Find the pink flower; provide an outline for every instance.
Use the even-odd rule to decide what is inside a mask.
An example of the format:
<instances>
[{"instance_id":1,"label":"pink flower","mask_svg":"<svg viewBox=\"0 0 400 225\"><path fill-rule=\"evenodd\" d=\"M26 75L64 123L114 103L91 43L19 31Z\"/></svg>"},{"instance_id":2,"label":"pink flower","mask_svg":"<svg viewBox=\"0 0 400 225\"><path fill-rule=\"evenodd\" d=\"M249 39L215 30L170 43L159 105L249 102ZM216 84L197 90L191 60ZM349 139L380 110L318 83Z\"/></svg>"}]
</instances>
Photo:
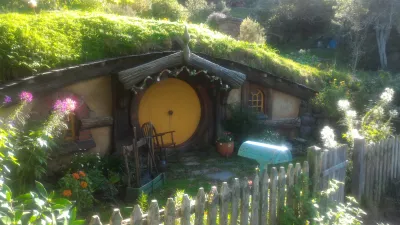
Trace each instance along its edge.
<instances>
[{"instance_id":1,"label":"pink flower","mask_svg":"<svg viewBox=\"0 0 400 225\"><path fill-rule=\"evenodd\" d=\"M21 92L19 96L21 101L25 101L29 103L32 101L33 97L32 93L24 91L22 92Z\"/></svg>"},{"instance_id":2,"label":"pink flower","mask_svg":"<svg viewBox=\"0 0 400 225\"><path fill-rule=\"evenodd\" d=\"M68 113L75 110L76 108L76 102L73 100L69 98L68 98L64 100L57 100L54 105L54 109L60 112L64 113Z\"/></svg>"},{"instance_id":3,"label":"pink flower","mask_svg":"<svg viewBox=\"0 0 400 225\"><path fill-rule=\"evenodd\" d=\"M6 103L11 103L12 101L11 97L9 96L5 96L4 99L3 103L8 104Z\"/></svg>"},{"instance_id":4,"label":"pink flower","mask_svg":"<svg viewBox=\"0 0 400 225\"><path fill-rule=\"evenodd\" d=\"M252 186L253 183L252 180L249 180L248 183L249 186Z\"/></svg>"}]
</instances>

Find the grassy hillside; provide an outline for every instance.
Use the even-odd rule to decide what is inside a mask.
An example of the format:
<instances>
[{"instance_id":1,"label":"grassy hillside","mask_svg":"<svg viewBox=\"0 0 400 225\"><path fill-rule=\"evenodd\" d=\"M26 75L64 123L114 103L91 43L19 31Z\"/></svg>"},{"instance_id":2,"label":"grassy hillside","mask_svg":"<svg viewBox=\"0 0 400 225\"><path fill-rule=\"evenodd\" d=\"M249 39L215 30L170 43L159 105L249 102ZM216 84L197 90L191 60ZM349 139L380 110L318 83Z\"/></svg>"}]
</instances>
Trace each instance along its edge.
<instances>
[{"instance_id":1,"label":"grassy hillside","mask_svg":"<svg viewBox=\"0 0 400 225\"><path fill-rule=\"evenodd\" d=\"M171 50L173 37L182 37L184 27L184 23L143 19L106 14L65 11L61 12L42 12L36 15L32 14L20 14L16 13L0 14L0 78L2 82L46 70L112 57L156 51ZM189 31L192 38L190 42L192 51L205 53L216 57L225 58L258 68L309 86L318 89L329 79L333 76L345 79L346 74L329 71L322 71L307 65L303 65L281 56L274 50L267 46L238 41L220 33L212 31L205 26L189 24Z\"/></svg>"}]
</instances>

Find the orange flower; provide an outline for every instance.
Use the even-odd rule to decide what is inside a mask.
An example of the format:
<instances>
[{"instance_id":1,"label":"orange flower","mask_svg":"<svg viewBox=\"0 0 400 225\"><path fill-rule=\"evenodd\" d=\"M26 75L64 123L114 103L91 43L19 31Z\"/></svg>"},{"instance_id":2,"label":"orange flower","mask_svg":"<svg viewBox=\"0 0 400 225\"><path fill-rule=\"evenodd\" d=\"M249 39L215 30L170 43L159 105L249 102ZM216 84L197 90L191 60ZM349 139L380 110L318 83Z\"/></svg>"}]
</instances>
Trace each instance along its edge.
<instances>
[{"instance_id":1,"label":"orange flower","mask_svg":"<svg viewBox=\"0 0 400 225\"><path fill-rule=\"evenodd\" d=\"M73 178L74 178L78 180L80 177L78 173L74 173L72 174Z\"/></svg>"},{"instance_id":2,"label":"orange flower","mask_svg":"<svg viewBox=\"0 0 400 225\"><path fill-rule=\"evenodd\" d=\"M88 183L84 181L83 180L80 184L82 188L86 188L88 185Z\"/></svg>"},{"instance_id":3,"label":"orange flower","mask_svg":"<svg viewBox=\"0 0 400 225\"><path fill-rule=\"evenodd\" d=\"M83 171L79 171L79 175L82 177L85 177L86 175Z\"/></svg>"},{"instance_id":4,"label":"orange flower","mask_svg":"<svg viewBox=\"0 0 400 225\"><path fill-rule=\"evenodd\" d=\"M62 196L69 197L72 195L72 191L68 189L69 190L64 190L62 194L64 195Z\"/></svg>"}]
</instances>

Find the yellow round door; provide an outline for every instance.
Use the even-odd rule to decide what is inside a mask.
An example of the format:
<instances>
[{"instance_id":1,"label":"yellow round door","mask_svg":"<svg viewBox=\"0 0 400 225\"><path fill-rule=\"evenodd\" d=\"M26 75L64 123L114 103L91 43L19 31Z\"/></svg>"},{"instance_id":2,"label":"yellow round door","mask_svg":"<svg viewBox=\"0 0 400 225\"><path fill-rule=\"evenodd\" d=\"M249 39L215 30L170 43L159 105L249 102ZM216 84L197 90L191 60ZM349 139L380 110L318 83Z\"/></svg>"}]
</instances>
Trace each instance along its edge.
<instances>
[{"instance_id":1,"label":"yellow round door","mask_svg":"<svg viewBox=\"0 0 400 225\"><path fill-rule=\"evenodd\" d=\"M174 136L174 140L177 145L181 144L188 140L194 133L198 126L201 115L201 108L199 99L194 89L187 83L181 80L173 78L168 78L149 87L145 92L139 104L139 122L141 126L147 122L152 122L153 125L158 133L170 131L175 131ZM166 135L163 141L170 142L170 135Z\"/></svg>"}]
</instances>

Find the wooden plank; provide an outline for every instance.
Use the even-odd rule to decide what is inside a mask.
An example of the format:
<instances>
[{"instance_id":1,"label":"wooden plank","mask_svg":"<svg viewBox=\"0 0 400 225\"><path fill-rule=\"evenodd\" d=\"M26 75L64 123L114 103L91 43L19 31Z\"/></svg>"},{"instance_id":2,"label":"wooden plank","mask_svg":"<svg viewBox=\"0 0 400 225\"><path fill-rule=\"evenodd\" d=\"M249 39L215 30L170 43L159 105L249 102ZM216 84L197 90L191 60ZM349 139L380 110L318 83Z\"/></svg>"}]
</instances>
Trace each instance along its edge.
<instances>
[{"instance_id":1,"label":"wooden plank","mask_svg":"<svg viewBox=\"0 0 400 225\"><path fill-rule=\"evenodd\" d=\"M387 140L384 140L383 157L383 168L382 177L383 183L382 181L382 186L381 195L382 193L382 196L386 189L386 185L388 180L388 172L387 168L388 162L388 155L389 143L390 143L389 139L385 139Z\"/></svg>"},{"instance_id":2,"label":"wooden plank","mask_svg":"<svg viewBox=\"0 0 400 225\"><path fill-rule=\"evenodd\" d=\"M371 173L372 163L370 159L371 149L371 145L367 145L366 143L365 147L364 160L365 162L364 167L366 172L365 173L365 182L364 189L365 187L364 194L368 204L370 193L371 187Z\"/></svg>"},{"instance_id":3,"label":"wooden plank","mask_svg":"<svg viewBox=\"0 0 400 225\"><path fill-rule=\"evenodd\" d=\"M116 209L113 209L113 212L110 219L110 225L121 225L123 219L119 209L118 208L114 208Z\"/></svg>"},{"instance_id":4,"label":"wooden plank","mask_svg":"<svg viewBox=\"0 0 400 225\"><path fill-rule=\"evenodd\" d=\"M250 225L259 225L259 219L260 201L260 182L259 177L257 172L253 181L252 193L251 208L251 216Z\"/></svg>"},{"instance_id":5,"label":"wooden plank","mask_svg":"<svg viewBox=\"0 0 400 225\"><path fill-rule=\"evenodd\" d=\"M242 183L241 194L241 210L240 221L240 225L246 225L248 224L249 214L249 202L250 190L247 178L244 178Z\"/></svg>"},{"instance_id":6,"label":"wooden plank","mask_svg":"<svg viewBox=\"0 0 400 225\"><path fill-rule=\"evenodd\" d=\"M376 202L379 202L380 200L381 193L382 189L383 178L382 173L383 175L383 154L384 144L382 140L379 144L378 155L378 168L379 168L378 172L377 191Z\"/></svg>"},{"instance_id":7,"label":"wooden plank","mask_svg":"<svg viewBox=\"0 0 400 225\"><path fill-rule=\"evenodd\" d=\"M340 177L341 182L343 182L340 186L340 196L341 196L340 200L343 204L345 200L345 185L346 175L347 171L346 170L347 164L346 167L342 168L341 173L341 179ZM348 146L343 146L342 151L341 149L340 160L342 162L346 162L347 160L347 154Z\"/></svg>"},{"instance_id":8,"label":"wooden plank","mask_svg":"<svg viewBox=\"0 0 400 225\"><path fill-rule=\"evenodd\" d=\"M232 189L232 199L231 214L231 218L230 224L233 225L237 225L238 221L239 211L240 190L240 182L238 178L235 178L233 182Z\"/></svg>"},{"instance_id":9,"label":"wooden plank","mask_svg":"<svg viewBox=\"0 0 400 225\"><path fill-rule=\"evenodd\" d=\"M310 174L312 178L312 191L315 195L319 193L320 189L321 176L322 156L322 149L316 146L313 146L309 148L308 149L307 159L310 164Z\"/></svg>"},{"instance_id":10,"label":"wooden plank","mask_svg":"<svg viewBox=\"0 0 400 225\"><path fill-rule=\"evenodd\" d=\"M130 219L130 225L142 225L143 214L141 209L139 205L135 205L131 214Z\"/></svg>"},{"instance_id":11,"label":"wooden plank","mask_svg":"<svg viewBox=\"0 0 400 225\"><path fill-rule=\"evenodd\" d=\"M223 182L221 189L220 198L220 212L219 221L219 225L228 225L228 213L230 197L230 193L229 188L227 182Z\"/></svg>"},{"instance_id":12,"label":"wooden plank","mask_svg":"<svg viewBox=\"0 0 400 225\"><path fill-rule=\"evenodd\" d=\"M389 168L390 170L390 180L391 182L394 178L394 150L395 138L393 137L391 137L390 152L389 150L390 154L389 160L390 162Z\"/></svg>"},{"instance_id":13,"label":"wooden plank","mask_svg":"<svg viewBox=\"0 0 400 225\"><path fill-rule=\"evenodd\" d=\"M294 191L295 198L293 199L293 203L292 207L295 215L296 217L299 216L299 206L300 202L299 201L298 196L300 196L301 176L301 167L300 163L296 163L294 170L294 179L295 193Z\"/></svg>"},{"instance_id":14,"label":"wooden plank","mask_svg":"<svg viewBox=\"0 0 400 225\"><path fill-rule=\"evenodd\" d=\"M287 206L290 207L293 205L293 199L295 198L294 191L294 171L293 164L289 164L288 166L287 173L287 196L286 194L287 202Z\"/></svg>"},{"instance_id":15,"label":"wooden plank","mask_svg":"<svg viewBox=\"0 0 400 225\"><path fill-rule=\"evenodd\" d=\"M208 225L217 225L216 221L217 219L217 215L218 199L219 201L217 187L215 186L213 186L209 194L208 205L208 215L207 217Z\"/></svg>"},{"instance_id":16,"label":"wooden plank","mask_svg":"<svg viewBox=\"0 0 400 225\"><path fill-rule=\"evenodd\" d=\"M351 189L352 193L358 202L361 202L361 198L364 193L365 177L365 170L364 166L365 154L365 147L366 143L364 138L354 138L353 162L352 181L351 185Z\"/></svg>"},{"instance_id":17,"label":"wooden plank","mask_svg":"<svg viewBox=\"0 0 400 225\"><path fill-rule=\"evenodd\" d=\"M328 154L328 165L327 167L328 169L335 166L333 164L334 154L334 149L329 149ZM332 181L333 177L333 171L335 170L330 170L328 174L327 173L328 180L328 187L331 188L330 184L329 183ZM332 193L329 197L330 201L331 201L335 200L333 199L334 195Z\"/></svg>"},{"instance_id":18,"label":"wooden plank","mask_svg":"<svg viewBox=\"0 0 400 225\"><path fill-rule=\"evenodd\" d=\"M322 172L322 177L331 177L332 179L334 178L333 174L337 171L345 167L346 167L347 163L348 162L343 162L338 164L334 166L333 166ZM334 151L329 151L333 153L331 155L330 153L331 160L332 159L335 157L334 154L333 155Z\"/></svg>"},{"instance_id":19,"label":"wooden plank","mask_svg":"<svg viewBox=\"0 0 400 225\"><path fill-rule=\"evenodd\" d=\"M380 143L376 143L375 147L374 162L374 171L375 169L374 176L374 181L373 198L375 203L377 202L379 187L379 178L380 174L379 173L380 155Z\"/></svg>"},{"instance_id":20,"label":"wooden plank","mask_svg":"<svg viewBox=\"0 0 400 225\"><path fill-rule=\"evenodd\" d=\"M152 200L150 204L147 219L147 225L159 225L160 223L160 217L159 208L157 200Z\"/></svg>"},{"instance_id":21,"label":"wooden plank","mask_svg":"<svg viewBox=\"0 0 400 225\"><path fill-rule=\"evenodd\" d=\"M181 221L181 225L190 225L190 218L191 214L190 209L190 200L188 195L186 194L183 195L183 196L181 208L181 216L182 214Z\"/></svg>"},{"instance_id":22,"label":"wooden plank","mask_svg":"<svg viewBox=\"0 0 400 225\"><path fill-rule=\"evenodd\" d=\"M328 155L329 151L328 150L324 150L322 156L322 171L325 171L328 167ZM329 177L327 176L322 176L321 181L321 191L326 191L329 187ZM325 212L327 205L327 200L328 200L326 196L322 196L324 197L321 197L321 211L324 212Z\"/></svg>"},{"instance_id":23,"label":"wooden plank","mask_svg":"<svg viewBox=\"0 0 400 225\"><path fill-rule=\"evenodd\" d=\"M280 167L279 175L278 180L278 202L277 206L278 210L278 220L277 224L282 224L281 218L282 219L284 215L285 197L285 193L286 193L285 189L286 179L285 174L285 169L284 167Z\"/></svg>"},{"instance_id":24,"label":"wooden plank","mask_svg":"<svg viewBox=\"0 0 400 225\"><path fill-rule=\"evenodd\" d=\"M199 190L196 197L195 212L195 221L194 225L203 225L204 223L204 213L206 197L204 190L204 188L199 188Z\"/></svg>"},{"instance_id":25,"label":"wooden plank","mask_svg":"<svg viewBox=\"0 0 400 225\"><path fill-rule=\"evenodd\" d=\"M261 200L260 219L260 225L267 225L268 221L267 219L268 213L268 204L269 200L268 196L269 188L269 179L268 172L267 168L265 168L262 175L261 182Z\"/></svg>"},{"instance_id":26,"label":"wooden plank","mask_svg":"<svg viewBox=\"0 0 400 225\"><path fill-rule=\"evenodd\" d=\"M277 223L277 196L278 174L277 170L274 166L271 171L270 180L270 204L269 211L270 209L269 216L269 225L276 225Z\"/></svg>"},{"instance_id":27,"label":"wooden plank","mask_svg":"<svg viewBox=\"0 0 400 225\"><path fill-rule=\"evenodd\" d=\"M164 216L164 225L175 225L176 217L176 209L174 200L172 198L168 198L166 205Z\"/></svg>"},{"instance_id":28,"label":"wooden plank","mask_svg":"<svg viewBox=\"0 0 400 225\"><path fill-rule=\"evenodd\" d=\"M113 117L109 116L104 116L106 117L85 118L81 119L81 125L80 129L83 130L89 129L102 127L111 126L113 125Z\"/></svg>"},{"instance_id":29,"label":"wooden plank","mask_svg":"<svg viewBox=\"0 0 400 225\"><path fill-rule=\"evenodd\" d=\"M304 161L303 164L301 177L302 181L302 187L301 185L302 194L301 194L303 199L308 199L310 198L309 179L309 165L307 161ZM305 205L305 202L301 202L304 203L300 206L301 211L304 212L308 209L305 209L309 206Z\"/></svg>"},{"instance_id":30,"label":"wooden plank","mask_svg":"<svg viewBox=\"0 0 400 225\"><path fill-rule=\"evenodd\" d=\"M102 225L101 221L99 216L95 215L93 217L92 215L91 221L90 219L89 225Z\"/></svg>"},{"instance_id":31,"label":"wooden plank","mask_svg":"<svg viewBox=\"0 0 400 225\"><path fill-rule=\"evenodd\" d=\"M396 145L395 150L396 154L395 167L396 175L396 179L400 178L400 137L398 136L396 136Z\"/></svg>"}]
</instances>

